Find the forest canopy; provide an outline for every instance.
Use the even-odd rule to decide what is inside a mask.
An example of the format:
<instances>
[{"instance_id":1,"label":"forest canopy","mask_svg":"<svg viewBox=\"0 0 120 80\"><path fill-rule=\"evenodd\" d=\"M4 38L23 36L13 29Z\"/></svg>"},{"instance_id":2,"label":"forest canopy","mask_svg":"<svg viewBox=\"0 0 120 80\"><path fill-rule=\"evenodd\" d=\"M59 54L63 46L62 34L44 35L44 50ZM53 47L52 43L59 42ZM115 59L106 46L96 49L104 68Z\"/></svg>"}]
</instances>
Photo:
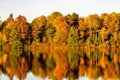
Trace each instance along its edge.
<instances>
[{"instance_id":1,"label":"forest canopy","mask_svg":"<svg viewBox=\"0 0 120 80\"><path fill-rule=\"evenodd\" d=\"M1 42L7 43L11 46L17 41L22 46L24 46L26 44L41 43L45 43L50 45L53 44L73 46L80 46L81 43L87 43L85 42L98 46L102 43L104 43L106 42L110 44L112 43L117 44L119 44L120 39L119 34L120 36L120 13L116 13L114 12L110 14L104 13L99 16L100 15L95 14L89 15L86 17L80 17L79 14L74 13L63 16L62 13L58 12L54 12L50 15L46 16L43 15L34 19L33 20L31 23L27 22L27 20L25 16L19 16L15 19L13 18L13 14L10 14L6 21L2 21L1 19L0 24L0 34ZM12 38L14 41L14 43L13 44ZM16 35L16 40L15 38ZM3 36L5 37L2 37Z\"/></svg>"}]
</instances>

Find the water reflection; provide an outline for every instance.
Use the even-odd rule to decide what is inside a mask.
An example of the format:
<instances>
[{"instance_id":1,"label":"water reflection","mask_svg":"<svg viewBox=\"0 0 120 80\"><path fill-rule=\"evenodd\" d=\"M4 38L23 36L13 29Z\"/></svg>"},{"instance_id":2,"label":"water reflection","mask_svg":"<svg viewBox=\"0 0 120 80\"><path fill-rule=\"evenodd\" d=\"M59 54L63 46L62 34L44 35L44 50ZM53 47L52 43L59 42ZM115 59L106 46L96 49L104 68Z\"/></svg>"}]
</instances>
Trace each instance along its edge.
<instances>
[{"instance_id":1,"label":"water reflection","mask_svg":"<svg viewBox=\"0 0 120 80\"><path fill-rule=\"evenodd\" d=\"M6 50L0 51L0 74L1 76L4 74L8 76L10 80L13 80L15 75L19 80L24 79L26 79L31 76L27 75L30 73L39 78L37 79L46 79L46 77L49 79L58 80L62 80L63 78L72 79L84 79L81 77L89 77L89 79L97 79L101 77L101 79L109 79L107 78L114 79L119 79L120 77L120 56L120 52L119 48L112 47L108 46L102 47L99 46L99 47L92 48L91 46L83 46L85 47L81 47L73 48L75 47L68 48L62 47L56 48L58 47L51 48L49 47L42 49L38 47L39 48L32 48L31 50L27 50L19 49L11 50L8 52L4 51Z\"/></svg>"}]
</instances>

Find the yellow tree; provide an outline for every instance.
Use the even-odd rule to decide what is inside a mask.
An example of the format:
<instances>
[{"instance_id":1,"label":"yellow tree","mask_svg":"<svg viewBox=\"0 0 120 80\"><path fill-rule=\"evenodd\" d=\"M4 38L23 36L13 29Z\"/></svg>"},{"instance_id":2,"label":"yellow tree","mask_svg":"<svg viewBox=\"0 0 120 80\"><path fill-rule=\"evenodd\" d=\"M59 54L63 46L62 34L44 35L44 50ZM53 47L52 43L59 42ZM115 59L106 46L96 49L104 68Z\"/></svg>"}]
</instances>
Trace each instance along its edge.
<instances>
[{"instance_id":1,"label":"yellow tree","mask_svg":"<svg viewBox=\"0 0 120 80\"><path fill-rule=\"evenodd\" d=\"M67 43L67 39L69 30L69 27L65 20L66 19L62 16L63 17L57 17L56 21L55 19L54 21L54 25L56 29L55 37L54 38L54 42L57 43Z\"/></svg>"},{"instance_id":2,"label":"yellow tree","mask_svg":"<svg viewBox=\"0 0 120 80\"><path fill-rule=\"evenodd\" d=\"M111 32L114 32L119 30L119 25L120 15L114 12L104 17L103 18L106 25Z\"/></svg>"},{"instance_id":3,"label":"yellow tree","mask_svg":"<svg viewBox=\"0 0 120 80\"><path fill-rule=\"evenodd\" d=\"M59 12L54 12L49 16L47 18L48 23L47 21L48 24L47 29L46 31L48 36L51 37L52 37L53 41L53 42L58 43L66 43L67 41L66 42L67 38L67 35L69 30L68 29L68 25L66 21L64 16Z\"/></svg>"},{"instance_id":4,"label":"yellow tree","mask_svg":"<svg viewBox=\"0 0 120 80\"><path fill-rule=\"evenodd\" d=\"M98 30L100 30L103 26L102 27L102 22L101 18L96 14L92 14L94 15L89 15L89 16L85 18L85 22L88 27L89 31L88 29L89 33L90 41L95 42L97 40L96 37L97 36L98 38L97 34L98 36L97 31Z\"/></svg>"},{"instance_id":5,"label":"yellow tree","mask_svg":"<svg viewBox=\"0 0 120 80\"><path fill-rule=\"evenodd\" d=\"M71 47L77 47L79 44L79 38L78 29L73 26L70 27L70 32L69 32L67 41L70 48Z\"/></svg>"},{"instance_id":6,"label":"yellow tree","mask_svg":"<svg viewBox=\"0 0 120 80\"><path fill-rule=\"evenodd\" d=\"M0 57L2 57L5 53L7 50L5 49L5 45L7 41L6 37L1 31L0 33Z\"/></svg>"}]
</instances>

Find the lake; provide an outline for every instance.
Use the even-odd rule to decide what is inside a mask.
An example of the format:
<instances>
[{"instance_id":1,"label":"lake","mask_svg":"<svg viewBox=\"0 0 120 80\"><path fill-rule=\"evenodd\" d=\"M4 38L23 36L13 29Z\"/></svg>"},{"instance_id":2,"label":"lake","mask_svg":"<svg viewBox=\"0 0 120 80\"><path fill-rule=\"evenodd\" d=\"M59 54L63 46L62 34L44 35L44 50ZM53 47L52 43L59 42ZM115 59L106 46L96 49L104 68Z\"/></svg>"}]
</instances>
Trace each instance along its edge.
<instances>
[{"instance_id":1,"label":"lake","mask_svg":"<svg viewBox=\"0 0 120 80\"><path fill-rule=\"evenodd\" d=\"M119 48L111 47L92 47L88 46L82 47L73 47L67 48L63 46L61 47L47 47L43 48L39 47L31 48L26 50L20 49L11 50L7 53L4 52L7 52L1 49L0 54L0 79L3 80L7 80L12 79L10 80L15 80L19 79L19 80L23 79L28 80L40 80L44 79L53 80L61 80L78 79L82 80L97 79L99 80L104 79L119 79L120 77L120 54L120 50Z\"/></svg>"}]
</instances>

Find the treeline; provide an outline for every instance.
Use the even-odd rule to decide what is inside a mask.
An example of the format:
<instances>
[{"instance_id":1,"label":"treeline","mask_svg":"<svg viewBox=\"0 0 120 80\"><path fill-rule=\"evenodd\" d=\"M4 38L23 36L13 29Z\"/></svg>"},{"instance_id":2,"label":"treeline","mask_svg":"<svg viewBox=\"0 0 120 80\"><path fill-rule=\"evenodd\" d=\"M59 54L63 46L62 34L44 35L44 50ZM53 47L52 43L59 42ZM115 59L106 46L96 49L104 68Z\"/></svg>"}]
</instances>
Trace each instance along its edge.
<instances>
[{"instance_id":1,"label":"treeline","mask_svg":"<svg viewBox=\"0 0 120 80\"><path fill-rule=\"evenodd\" d=\"M116 13L114 12L110 14L104 13L100 15L100 16L96 14L90 15L86 17L81 17L77 14L75 13L64 16L59 12L53 12L51 15L47 16L41 16L37 18L36 18L30 23L28 23L25 17L20 15L15 19L13 19L13 15L11 13L7 20L3 21L0 22L0 42L3 43L8 43L11 47L22 47L26 44L39 43L46 43L50 45L51 44L65 45L72 46L80 46L81 43L87 43L94 44L94 46L98 46L102 43L109 44L116 44L116 45L120 43L119 40L120 42L120 13Z\"/></svg>"}]
</instances>

